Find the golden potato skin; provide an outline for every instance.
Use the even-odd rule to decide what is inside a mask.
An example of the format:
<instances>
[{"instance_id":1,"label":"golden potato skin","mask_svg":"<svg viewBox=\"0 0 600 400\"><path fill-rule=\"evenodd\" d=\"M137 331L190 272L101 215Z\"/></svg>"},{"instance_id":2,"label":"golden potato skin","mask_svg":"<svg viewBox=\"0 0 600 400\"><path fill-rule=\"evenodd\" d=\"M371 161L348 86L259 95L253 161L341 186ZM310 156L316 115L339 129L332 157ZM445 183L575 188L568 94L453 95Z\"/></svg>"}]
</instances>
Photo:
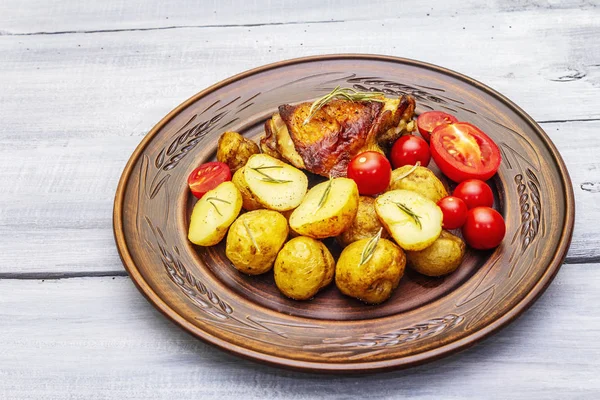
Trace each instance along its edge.
<instances>
[{"instance_id":1,"label":"golden potato skin","mask_svg":"<svg viewBox=\"0 0 600 400\"><path fill-rule=\"evenodd\" d=\"M269 210L256 210L241 215L230 227L226 243L226 255L237 270L250 275L256 275L264 273L270 270L280 250L287 239L288 233L287 219L278 212ZM252 238L248 232L248 229L252 234Z\"/></svg>"},{"instance_id":2,"label":"golden potato skin","mask_svg":"<svg viewBox=\"0 0 600 400\"><path fill-rule=\"evenodd\" d=\"M337 237L337 241L344 247L358 240L371 238L376 235L383 226L378 219L375 209L375 199L368 196L360 196L358 205L357 214L349 228L348 228ZM389 238L388 232L384 229L382 233L382 238Z\"/></svg>"},{"instance_id":3,"label":"golden potato skin","mask_svg":"<svg viewBox=\"0 0 600 400\"><path fill-rule=\"evenodd\" d=\"M392 242L386 239L380 239L371 258L364 264L360 265L362 254L370 239L362 239L352 243L343 250L337 262L335 279L337 287L344 294L372 304L378 304L388 299L396 288L405 271L406 258L402 249Z\"/></svg>"},{"instance_id":4,"label":"golden potato skin","mask_svg":"<svg viewBox=\"0 0 600 400\"><path fill-rule=\"evenodd\" d=\"M411 268L424 275L435 277L446 275L455 271L461 264L465 254L466 247L463 240L447 231L443 231L437 240L431 245L425 249L420 251L407 251L406 256L408 263Z\"/></svg>"},{"instance_id":5,"label":"golden potato skin","mask_svg":"<svg viewBox=\"0 0 600 400\"><path fill-rule=\"evenodd\" d=\"M264 208L253 193L249 189L244 176L244 166L242 168L236 171L232 177L232 181L237 188L240 192L242 196L242 207L246 210L250 211Z\"/></svg>"},{"instance_id":6,"label":"golden potato skin","mask_svg":"<svg viewBox=\"0 0 600 400\"><path fill-rule=\"evenodd\" d=\"M392 173L391 183L387 191L401 189L408 190L416 192L431 200L436 203L442 198L448 196L448 193L443 184L431 170L425 167L419 166L411 173L403 179L397 179L401 176L405 174L413 168L410 164L396 169Z\"/></svg>"},{"instance_id":7,"label":"golden potato skin","mask_svg":"<svg viewBox=\"0 0 600 400\"><path fill-rule=\"evenodd\" d=\"M333 279L335 268L335 260L325 245L321 242L312 238L300 236L293 239L286 243L279 253L275 262L274 271L274 277L276 285L285 296L297 300L306 300L311 298L322 288L330 284Z\"/></svg>"},{"instance_id":8,"label":"golden potato skin","mask_svg":"<svg viewBox=\"0 0 600 400\"><path fill-rule=\"evenodd\" d=\"M234 173L246 164L250 156L260 153L259 146L251 140L244 137L237 132L227 131L222 134L218 141L217 160L228 165L232 173Z\"/></svg>"}]
</instances>

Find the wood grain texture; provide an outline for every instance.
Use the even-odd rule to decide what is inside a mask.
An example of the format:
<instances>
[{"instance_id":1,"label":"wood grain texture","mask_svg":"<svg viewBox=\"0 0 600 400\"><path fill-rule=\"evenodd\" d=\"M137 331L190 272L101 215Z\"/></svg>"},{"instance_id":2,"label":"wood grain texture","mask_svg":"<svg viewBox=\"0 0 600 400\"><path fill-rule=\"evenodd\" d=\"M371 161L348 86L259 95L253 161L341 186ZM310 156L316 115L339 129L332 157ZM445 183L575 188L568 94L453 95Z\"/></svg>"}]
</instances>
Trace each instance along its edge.
<instances>
[{"instance_id":1,"label":"wood grain texture","mask_svg":"<svg viewBox=\"0 0 600 400\"><path fill-rule=\"evenodd\" d=\"M127 1L111 0L94 4L82 4L68 0L51 1L29 0L26 5L18 0L4 0L0 5L0 34L30 34L38 32L55 32L142 29L171 29L183 26L203 27L220 26L240 26L295 24L305 22L322 23L334 21L338 23L359 20L403 18L408 14L419 17L446 17L459 18L465 15L484 15L525 11L544 12L554 10L583 9L594 9L595 3L589 0L535 1L512 0L496 3L484 3L474 0L449 0L442 3L412 2L408 5L391 0L379 1L375 7L369 2L350 0L303 1L301 5L291 0L247 2L198 1L186 0L174 2L148 1ZM25 12L28 18L22 18Z\"/></svg>"},{"instance_id":2,"label":"wood grain texture","mask_svg":"<svg viewBox=\"0 0 600 400\"><path fill-rule=\"evenodd\" d=\"M228 355L187 335L156 312L138 292L128 278L85 278L44 281L0 280L0 325L0 351L2 363L0 399L94 399L117 398L121 399L240 398L252 399L279 398L304 400L318 397L328 399L351 398L368 393L369 398L380 399L407 397L422 399L540 399L573 398L594 400L600 392L600 382L595 378L600 372L600 347L594 327L600 324L599 294L596 288L600 284L599 265L564 266L546 293L529 311L499 334L460 355L410 370L367 376L341 377L296 373L263 366Z\"/></svg>"}]
</instances>

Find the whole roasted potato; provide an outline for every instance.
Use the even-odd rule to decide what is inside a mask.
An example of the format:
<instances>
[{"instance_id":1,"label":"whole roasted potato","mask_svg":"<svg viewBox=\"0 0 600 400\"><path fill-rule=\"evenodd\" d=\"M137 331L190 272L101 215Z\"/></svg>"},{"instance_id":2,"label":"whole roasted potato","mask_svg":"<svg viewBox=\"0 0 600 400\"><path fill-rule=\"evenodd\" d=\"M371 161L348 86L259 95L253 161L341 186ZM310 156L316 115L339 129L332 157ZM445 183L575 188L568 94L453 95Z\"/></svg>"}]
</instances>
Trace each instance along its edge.
<instances>
[{"instance_id":1,"label":"whole roasted potato","mask_svg":"<svg viewBox=\"0 0 600 400\"><path fill-rule=\"evenodd\" d=\"M218 161L226 163L233 173L244 166L247 162L250 156L260 153L260 150L257 144L236 132L229 131L222 134L218 141L217 158Z\"/></svg>"},{"instance_id":2,"label":"whole roasted potato","mask_svg":"<svg viewBox=\"0 0 600 400\"><path fill-rule=\"evenodd\" d=\"M343 250L336 265L336 284L340 291L344 294L372 304L377 304L387 300L398 285L405 269L406 259L402 249L389 240L383 239L376 241L377 237L369 239L362 239L352 243Z\"/></svg>"},{"instance_id":3,"label":"whole roasted potato","mask_svg":"<svg viewBox=\"0 0 600 400\"><path fill-rule=\"evenodd\" d=\"M375 210L375 199L367 196L360 196L356 216L349 228L348 228L337 237L338 242L344 247L358 240L371 238L377 234L382 227ZM382 236L384 238L390 237L386 230L383 230Z\"/></svg>"},{"instance_id":4,"label":"whole roasted potato","mask_svg":"<svg viewBox=\"0 0 600 400\"><path fill-rule=\"evenodd\" d=\"M440 181L430 169L420 166L415 167L410 165L407 165L396 169L392 173L391 183L387 191L392 190L402 189L416 192L436 203L442 198L448 196L448 193L442 182ZM406 175L412 168L416 168L410 174Z\"/></svg>"},{"instance_id":5,"label":"whole roasted potato","mask_svg":"<svg viewBox=\"0 0 600 400\"><path fill-rule=\"evenodd\" d=\"M241 215L230 227L226 243L226 255L233 264L235 268L244 273L254 275L265 273L271 269L278 253L287 239L288 233L288 227L287 220L279 212L268 210L256 210Z\"/></svg>"},{"instance_id":6,"label":"whole roasted potato","mask_svg":"<svg viewBox=\"0 0 600 400\"><path fill-rule=\"evenodd\" d=\"M465 244L463 240L447 231L442 231L441 235L436 240L433 244L421 251L407 251L406 254L409 266L418 272L425 275L435 277L445 275L454 272L460 265L465 254Z\"/></svg>"},{"instance_id":7,"label":"whole roasted potato","mask_svg":"<svg viewBox=\"0 0 600 400\"><path fill-rule=\"evenodd\" d=\"M237 188L240 192L242 197L242 207L246 210L250 211L264 208L257 198L252 192L249 188L245 179L244 166L233 174L232 181Z\"/></svg>"},{"instance_id":8,"label":"whole roasted potato","mask_svg":"<svg viewBox=\"0 0 600 400\"><path fill-rule=\"evenodd\" d=\"M335 260L325 245L321 242L312 238L300 236L293 239L286 243L279 253L275 262L274 271L274 276L275 282L280 291L286 296L296 300L306 300L311 298L322 288L328 285L332 281L335 270Z\"/></svg>"}]
</instances>

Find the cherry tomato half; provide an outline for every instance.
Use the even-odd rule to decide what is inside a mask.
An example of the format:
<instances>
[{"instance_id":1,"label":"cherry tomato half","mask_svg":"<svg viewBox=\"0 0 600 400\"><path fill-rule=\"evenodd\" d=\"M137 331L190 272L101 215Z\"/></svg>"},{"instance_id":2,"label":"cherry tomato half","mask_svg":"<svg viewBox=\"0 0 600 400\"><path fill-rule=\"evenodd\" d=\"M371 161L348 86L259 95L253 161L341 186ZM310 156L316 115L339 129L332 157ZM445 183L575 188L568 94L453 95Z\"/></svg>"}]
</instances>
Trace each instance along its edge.
<instances>
[{"instance_id":1,"label":"cherry tomato half","mask_svg":"<svg viewBox=\"0 0 600 400\"><path fill-rule=\"evenodd\" d=\"M207 192L215 188L220 184L226 181L231 181L231 171L227 164L220 162L210 162L201 165L193 171L188 178L188 184L193 195L199 199Z\"/></svg>"},{"instance_id":2,"label":"cherry tomato half","mask_svg":"<svg viewBox=\"0 0 600 400\"><path fill-rule=\"evenodd\" d=\"M457 197L451 196L447 196L438 201L437 205L439 206L443 214L443 227L446 229L456 229L462 227L466 221L468 210L467 206L464 201Z\"/></svg>"},{"instance_id":3,"label":"cherry tomato half","mask_svg":"<svg viewBox=\"0 0 600 400\"><path fill-rule=\"evenodd\" d=\"M466 221L462 229L463 235L467 244L474 248L483 250L487 249L491 249L498 246L502 241L505 235L506 229L505 223L500 213L489 207L477 207L472 209L468 212Z\"/></svg>"},{"instance_id":4,"label":"cherry tomato half","mask_svg":"<svg viewBox=\"0 0 600 400\"><path fill-rule=\"evenodd\" d=\"M469 179L460 183L455 189L452 195L459 198L464 201L469 209L471 209L480 206L492 207L494 199L492 189L484 182L477 179Z\"/></svg>"},{"instance_id":5,"label":"cherry tomato half","mask_svg":"<svg viewBox=\"0 0 600 400\"><path fill-rule=\"evenodd\" d=\"M348 166L347 177L354 180L358 187L359 193L365 195L373 195L384 191L389 186L391 177L391 167L389 162L383 154L373 151L368 151L359 154L352 159Z\"/></svg>"},{"instance_id":6,"label":"cherry tomato half","mask_svg":"<svg viewBox=\"0 0 600 400\"><path fill-rule=\"evenodd\" d=\"M394 168L398 168L405 165L417 165L415 164L420 161L420 165L425 167L429 164L431 156L429 146L426 141L416 136L411 135L407 135L399 138L394 144L391 151L391 158Z\"/></svg>"},{"instance_id":7,"label":"cherry tomato half","mask_svg":"<svg viewBox=\"0 0 600 400\"><path fill-rule=\"evenodd\" d=\"M420 133L425 140L429 142L431 133L434 129L441 125L445 125L458 122L458 120L453 116L447 113L440 111L429 111L427 112L421 113L417 119L417 126Z\"/></svg>"},{"instance_id":8,"label":"cherry tomato half","mask_svg":"<svg viewBox=\"0 0 600 400\"><path fill-rule=\"evenodd\" d=\"M479 179L485 181L492 177L498 169L501 161L500 151L492 139L474 125L462 122L439 126L432 132L430 143L432 157L440 169L447 177L456 182L461 182L467 179Z\"/></svg>"}]
</instances>

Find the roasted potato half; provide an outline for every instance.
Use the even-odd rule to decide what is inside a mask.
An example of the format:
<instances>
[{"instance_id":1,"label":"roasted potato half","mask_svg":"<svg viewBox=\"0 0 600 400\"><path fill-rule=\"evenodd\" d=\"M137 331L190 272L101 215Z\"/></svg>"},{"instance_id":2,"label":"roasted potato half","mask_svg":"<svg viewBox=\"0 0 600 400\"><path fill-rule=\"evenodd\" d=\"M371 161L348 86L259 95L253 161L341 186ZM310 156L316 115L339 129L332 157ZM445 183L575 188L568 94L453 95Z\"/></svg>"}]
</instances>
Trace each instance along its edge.
<instances>
[{"instance_id":1,"label":"roasted potato half","mask_svg":"<svg viewBox=\"0 0 600 400\"><path fill-rule=\"evenodd\" d=\"M245 180L244 171L245 167L242 167L233 174L232 181L241 193L243 204L242 202L242 207L246 210L250 211L264 208L263 206L249 188Z\"/></svg>"},{"instance_id":2,"label":"roasted potato half","mask_svg":"<svg viewBox=\"0 0 600 400\"><path fill-rule=\"evenodd\" d=\"M278 253L287 239L288 233L288 226L286 218L278 212L269 210L256 210L241 215L230 227L226 243L226 255L236 269L246 274L255 275L265 273L271 269Z\"/></svg>"},{"instance_id":3,"label":"roasted potato half","mask_svg":"<svg viewBox=\"0 0 600 400\"><path fill-rule=\"evenodd\" d=\"M302 201L307 191L308 185L308 178L303 172L296 168L277 159L265 154L257 154L250 157L244 169L243 173L244 179L248 189L259 203L265 208L280 211L284 211L296 208Z\"/></svg>"},{"instance_id":4,"label":"roasted potato half","mask_svg":"<svg viewBox=\"0 0 600 400\"><path fill-rule=\"evenodd\" d=\"M393 190L380 195L376 200L376 212L380 220L399 246L406 250L416 251L424 249L432 244L439 236L442 230L442 213L440 208L431 200L415 192L406 190Z\"/></svg>"},{"instance_id":5,"label":"roasted potato half","mask_svg":"<svg viewBox=\"0 0 600 400\"><path fill-rule=\"evenodd\" d=\"M217 160L227 164L232 172L232 174L244 166L252 155L260 153L259 147L256 143L236 132L229 131L223 133L219 139L217 153Z\"/></svg>"},{"instance_id":6,"label":"roasted potato half","mask_svg":"<svg viewBox=\"0 0 600 400\"><path fill-rule=\"evenodd\" d=\"M436 203L444 197L448 196L448 192L443 184L431 170L425 167L419 166L416 167L407 165L396 169L392 173L391 183L388 190L398 190L398 189L414 191Z\"/></svg>"},{"instance_id":7,"label":"roasted potato half","mask_svg":"<svg viewBox=\"0 0 600 400\"><path fill-rule=\"evenodd\" d=\"M206 193L195 205L191 216L188 235L188 239L194 244L202 246L211 246L220 242L226 234L229 227L240 213L242 205L242 198L240 192L232 182L228 181L222 183L214 189Z\"/></svg>"},{"instance_id":8,"label":"roasted potato half","mask_svg":"<svg viewBox=\"0 0 600 400\"><path fill-rule=\"evenodd\" d=\"M370 238L376 235L383 226L378 219L375 209L375 199L367 196L360 196L356 215L351 225L337 237L337 241L344 247L358 240ZM388 238L389 234L385 230L381 233L383 238Z\"/></svg>"},{"instance_id":9,"label":"roasted potato half","mask_svg":"<svg viewBox=\"0 0 600 400\"><path fill-rule=\"evenodd\" d=\"M306 300L311 298L322 288L330 284L333 279L335 268L335 260L325 245L321 242L312 238L300 236L293 239L286 243L279 253L275 262L274 271L274 277L276 285L285 296L297 300Z\"/></svg>"},{"instance_id":10,"label":"roasted potato half","mask_svg":"<svg viewBox=\"0 0 600 400\"><path fill-rule=\"evenodd\" d=\"M346 178L336 178L316 185L308 192L300 205L294 210L289 219L290 227L298 234L315 238L323 238L337 236L348 228L352 223L357 213L359 198L358 188L353 180Z\"/></svg>"},{"instance_id":11,"label":"roasted potato half","mask_svg":"<svg viewBox=\"0 0 600 400\"><path fill-rule=\"evenodd\" d=\"M418 272L425 275L435 277L446 275L455 271L461 264L465 254L466 247L463 240L447 231L442 231L441 235L428 247L420 251L407 251L406 254L408 265Z\"/></svg>"},{"instance_id":12,"label":"roasted potato half","mask_svg":"<svg viewBox=\"0 0 600 400\"><path fill-rule=\"evenodd\" d=\"M406 259L403 250L389 240L380 239L376 236L370 239L362 239L352 243L343 250L337 263L335 280L338 288L344 294L372 304L378 304L388 299L396 288L405 271Z\"/></svg>"}]
</instances>

